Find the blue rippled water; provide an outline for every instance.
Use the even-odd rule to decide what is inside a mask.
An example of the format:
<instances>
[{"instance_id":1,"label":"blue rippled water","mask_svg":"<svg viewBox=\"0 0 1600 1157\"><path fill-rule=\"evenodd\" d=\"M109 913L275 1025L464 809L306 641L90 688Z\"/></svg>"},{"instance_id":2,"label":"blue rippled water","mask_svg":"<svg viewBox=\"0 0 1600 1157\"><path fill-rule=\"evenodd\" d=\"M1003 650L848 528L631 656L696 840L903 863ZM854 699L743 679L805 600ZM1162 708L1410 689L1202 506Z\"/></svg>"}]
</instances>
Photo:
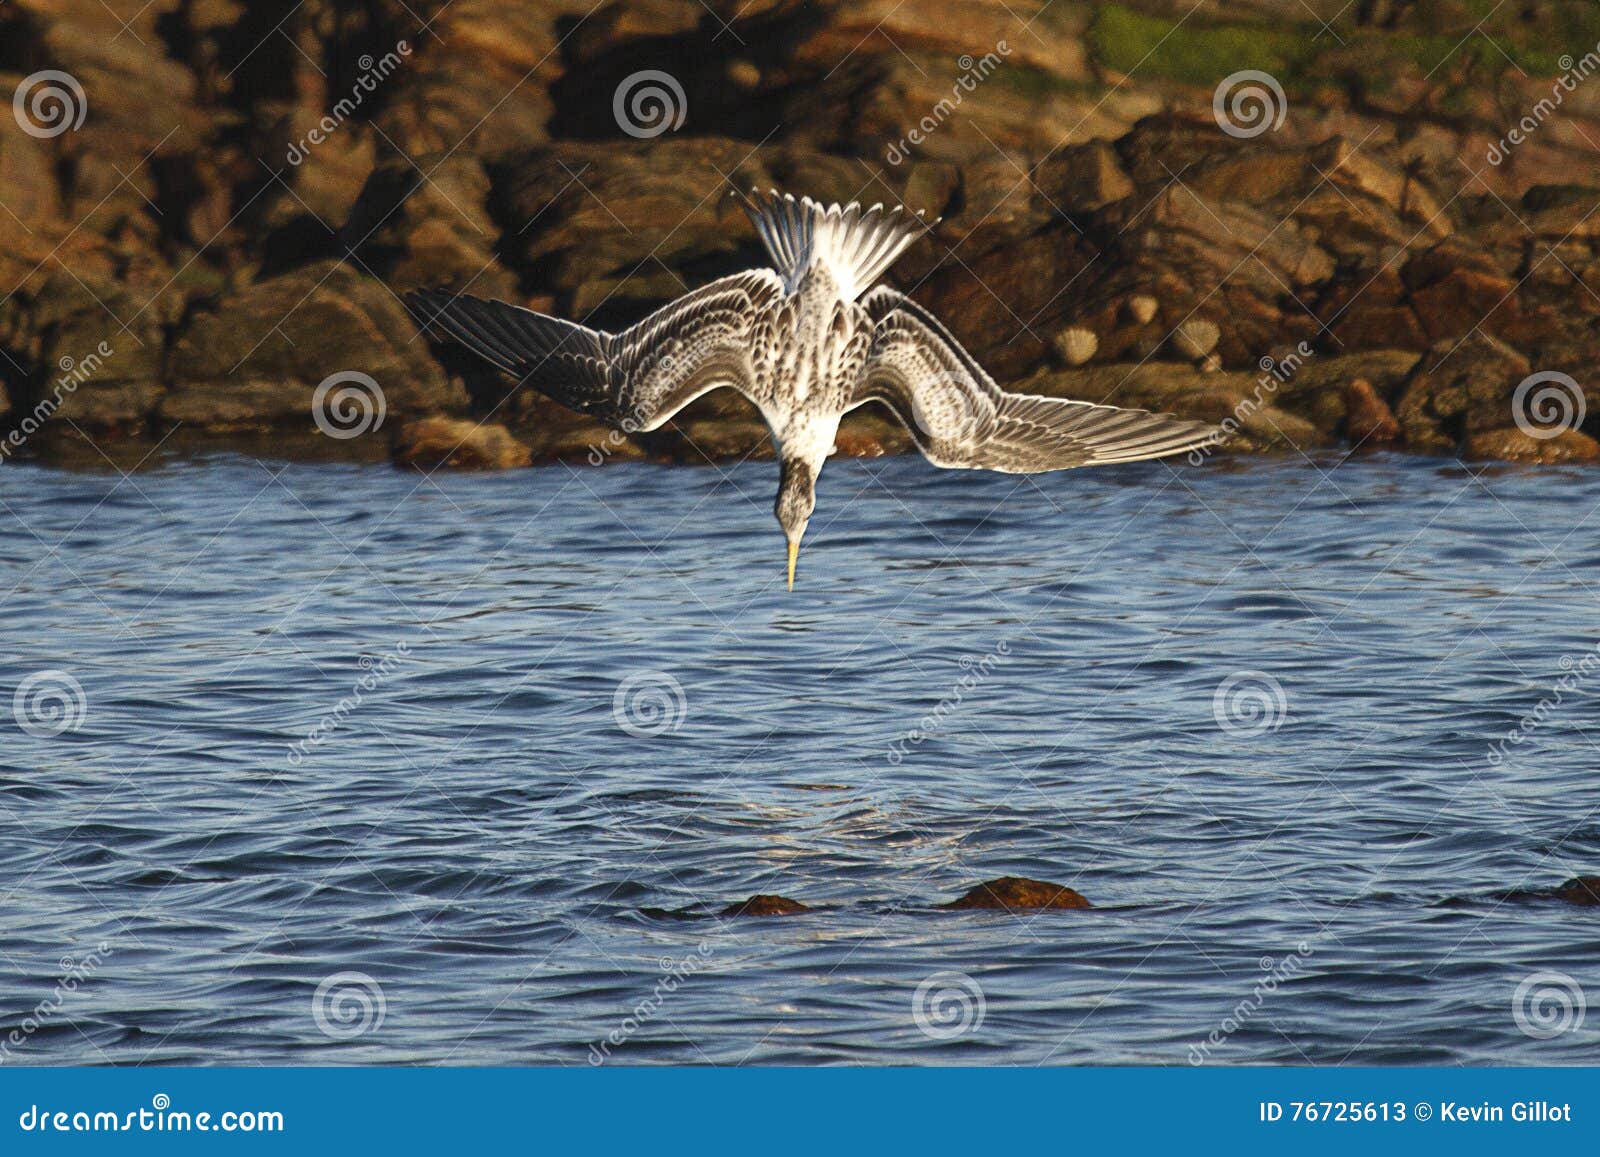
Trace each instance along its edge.
<instances>
[{"instance_id":1,"label":"blue rippled water","mask_svg":"<svg viewBox=\"0 0 1600 1157\"><path fill-rule=\"evenodd\" d=\"M0 711L0 1038L7 1063L1241 1063L1593 1063L1600 1055L1600 1012L1580 1017L1583 990L1600 995L1600 912L1524 894L1600 868L1594 702L1584 663L1600 636L1600 471L1499 469L1381 456L1130 467L1025 478L935 471L916 459L832 462L792 594L785 593L770 462L720 469L634 465L434 477L369 467L187 458L124 478L7 464L0 479L4 634ZM1023 915L935 910L979 879L1025 875L1072 885L1097 907ZM783 918L719 918L717 909L755 893L783 893L817 910ZM1578 679L1502 760L1490 753L1567 675Z\"/></svg>"}]
</instances>

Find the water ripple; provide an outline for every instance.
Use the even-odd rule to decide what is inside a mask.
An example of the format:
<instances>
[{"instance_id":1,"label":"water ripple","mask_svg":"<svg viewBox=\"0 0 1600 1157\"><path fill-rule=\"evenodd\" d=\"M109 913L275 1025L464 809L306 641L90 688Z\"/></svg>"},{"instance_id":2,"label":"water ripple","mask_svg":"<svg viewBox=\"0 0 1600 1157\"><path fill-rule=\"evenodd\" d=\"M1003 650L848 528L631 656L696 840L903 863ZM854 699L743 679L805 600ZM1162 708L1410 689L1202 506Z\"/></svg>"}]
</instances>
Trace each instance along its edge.
<instances>
[{"instance_id":1,"label":"water ripple","mask_svg":"<svg viewBox=\"0 0 1600 1157\"><path fill-rule=\"evenodd\" d=\"M909 459L831 465L793 595L785 593L769 463L723 470L620 466L435 477L337 465L290 465L272 482L256 462L223 456L169 463L127 482L13 464L0 522L10 646L0 658L0 693L39 671L66 671L83 690L80 725L54 737L12 729L0 765L0 1023L22 1063L1241 1063L1568 1063L1594 1059L1596 1022L1541 1040L1518 1030L1511 997L1528 974L1554 970L1599 993L1600 923L1536 891L1600 867L1586 656L1595 653L1600 474L1578 470L1469 472L1459 465L1378 455L1345 462L1261 461L1174 472L1161 464L1018 479L937 472ZM1093 899L1094 910L1019 916L937 909L978 880L1007 874L1060 880ZM974 1025L949 1037L918 1027L918 985L953 972L975 985ZM722 919L720 908L757 892L784 893L815 908L785 919ZM648 676L658 712L629 715L618 685ZM340 992L369 1014L352 1036L324 1014ZM1254 688L1256 715L1218 702L1230 677Z\"/></svg>"}]
</instances>

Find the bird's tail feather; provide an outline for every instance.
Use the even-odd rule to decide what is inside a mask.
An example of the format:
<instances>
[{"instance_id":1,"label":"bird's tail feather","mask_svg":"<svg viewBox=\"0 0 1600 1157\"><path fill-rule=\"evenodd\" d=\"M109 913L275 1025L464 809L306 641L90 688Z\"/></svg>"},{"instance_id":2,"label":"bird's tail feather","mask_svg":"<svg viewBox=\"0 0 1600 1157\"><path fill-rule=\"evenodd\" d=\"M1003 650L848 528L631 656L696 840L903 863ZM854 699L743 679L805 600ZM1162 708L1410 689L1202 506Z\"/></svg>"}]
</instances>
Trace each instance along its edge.
<instances>
[{"instance_id":1,"label":"bird's tail feather","mask_svg":"<svg viewBox=\"0 0 1600 1157\"><path fill-rule=\"evenodd\" d=\"M888 211L880 203L864 210L858 203L823 205L806 196L799 199L770 190L766 195L753 191L747 211L774 263L792 290L809 267L824 261L837 280L845 297L852 300L872 286L929 224L898 206Z\"/></svg>"}]
</instances>

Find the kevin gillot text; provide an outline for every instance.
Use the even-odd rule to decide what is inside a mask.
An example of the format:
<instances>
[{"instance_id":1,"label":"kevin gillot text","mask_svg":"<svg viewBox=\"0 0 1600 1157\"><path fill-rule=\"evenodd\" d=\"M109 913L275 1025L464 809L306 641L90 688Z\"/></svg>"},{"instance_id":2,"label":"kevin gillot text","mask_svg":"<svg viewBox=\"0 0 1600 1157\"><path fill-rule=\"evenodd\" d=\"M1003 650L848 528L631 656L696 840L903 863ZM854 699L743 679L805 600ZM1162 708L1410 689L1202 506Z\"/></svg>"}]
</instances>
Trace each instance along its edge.
<instances>
[{"instance_id":1,"label":"kevin gillot text","mask_svg":"<svg viewBox=\"0 0 1600 1157\"><path fill-rule=\"evenodd\" d=\"M1570 1103L1557 1104L1541 1101L1514 1101L1509 1107L1484 1103L1466 1105L1456 1102L1444 1101L1439 1103L1438 1120L1442 1122L1502 1122L1508 1120L1515 1122L1555 1122L1570 1123L1572 1119Z\"/></svg>"},{"instance_id":2,"label":"kevin gillot text","mask_svg":"<svg viewBox=\"0 0 1600 1157\"><path fill-rule=\"evenodd\" d=\"M1572 1123L1571 1104L1540 1101L1516 1101L1508 1106L1483 1102L1472 1104L1452 1101L1430 1102L1293 1101L1287 1102L1259 1101L1259 1119L1264 1122L1337 1122L1368 1123L1436 1120L1441 1123Z\"/></svg>"}]
</instances>

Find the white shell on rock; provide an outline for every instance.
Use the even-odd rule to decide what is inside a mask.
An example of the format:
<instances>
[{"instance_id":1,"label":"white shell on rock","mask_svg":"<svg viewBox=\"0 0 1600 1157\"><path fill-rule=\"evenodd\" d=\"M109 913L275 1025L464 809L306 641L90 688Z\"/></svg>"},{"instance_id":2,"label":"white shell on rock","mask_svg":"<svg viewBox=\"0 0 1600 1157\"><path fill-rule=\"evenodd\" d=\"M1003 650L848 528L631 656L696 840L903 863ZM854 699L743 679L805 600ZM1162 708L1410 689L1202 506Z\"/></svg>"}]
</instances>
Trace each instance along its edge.
<instances>
[{"instance_id":1,"label":"white shell on rock","mask_svg":"<svg viewBox=\"0 0 1600 1157\"><path fill-rule=\"evenodd\" d=\"M1156 315L1159 305L1157 299L1153 296L1141 294L1130 297L1127 302L1127 309L1134 321L1141 325L1150 323Z\"/></svg>"},{"instance_id":2,"label":"white shell on rock","mask_svg":"<svg viewBox=\"0 0 1600 1157\"><path fill-rule=\"evenodd\" d=\"M1054 343L1056 349L1069 366L1078 366L1086 363L1097 353L1099 345L1097 335L1092 331L1082 327L1070 327L1057 334Z\"/></svg>"},{"instance_id":3,"label":"white shell on rock","mask_svg":"<svg viewBox=\"0 0 1600 1157\"><path fill-rule=\"evenodd\" d=\"M1188 319L1178 325L1173 335L1173 342L1176 349L1184 356L1191 359L1201 359L1213 351L1220 337L1220 328L1213 322L1202 319Z\"/></svg>"}]
</instances>

